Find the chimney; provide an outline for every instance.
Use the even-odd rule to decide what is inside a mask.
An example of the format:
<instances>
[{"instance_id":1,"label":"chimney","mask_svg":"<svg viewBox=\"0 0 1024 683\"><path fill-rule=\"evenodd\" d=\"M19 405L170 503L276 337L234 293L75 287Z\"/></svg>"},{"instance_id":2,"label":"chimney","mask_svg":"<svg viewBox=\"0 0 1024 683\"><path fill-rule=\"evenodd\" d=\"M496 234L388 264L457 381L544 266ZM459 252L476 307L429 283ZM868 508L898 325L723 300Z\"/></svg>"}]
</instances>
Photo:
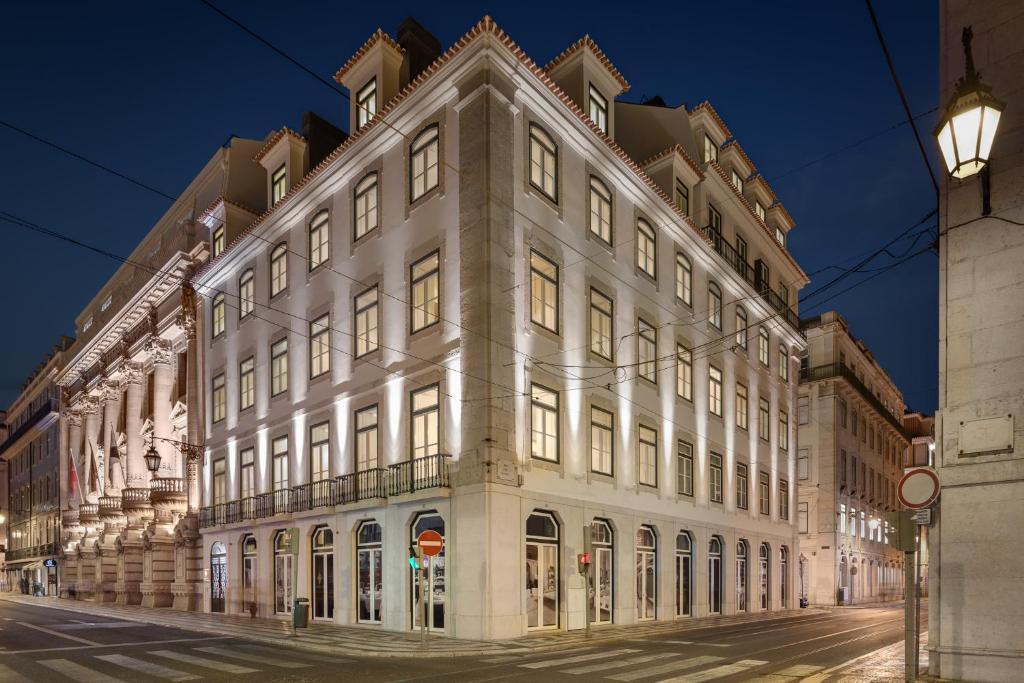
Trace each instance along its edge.
<instances>
[{"instance_id":1,"label":"chimney","mask_svg":"<svg viewBox=\"0 0 1024 683\"><path fill-rule=\"evenodd\" d=\"M397 42L405 51L405 62L403 66L403 87L413 80L435 60L441 55L441 45L437 38L428 31L412 17L407 17L399 26L397 32Z\"/></svg>"},{"instance_id":2,"label":"chimney","mask_svg":"<svg viewBox=\"0 0 1024 683\"><path fill-rule=\"evenodd\" d=\"M302 117L302 128L301 133L307 142L308 148L308 161L309 167L307 171L315 167L338 147L347 137L345 133L325 119L310 111L306 111Z\"/></svg>"}]
</instances>

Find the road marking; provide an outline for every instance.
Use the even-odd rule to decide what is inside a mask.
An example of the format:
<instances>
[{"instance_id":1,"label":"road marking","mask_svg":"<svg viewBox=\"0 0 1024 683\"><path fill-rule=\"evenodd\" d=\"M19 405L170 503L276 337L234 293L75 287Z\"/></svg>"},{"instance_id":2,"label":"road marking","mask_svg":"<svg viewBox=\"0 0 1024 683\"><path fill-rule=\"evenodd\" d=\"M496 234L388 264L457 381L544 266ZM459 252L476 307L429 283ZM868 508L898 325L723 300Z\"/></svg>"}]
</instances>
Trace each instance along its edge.
<instances>
[{"instance_id":1,"label":"road marking","mask_svg":"<svg viewBox=\"0 0 1024 683\"><path fill-rule=\"evenodd\" d=\"M706 656L700 656L670 663L664 665L653 667L649 667L608 677L613 680L624 681L631 681L652 676L679 672L705 665L715 663L723 660L723 657L713 656L708 655Z\"/></svg>"},{"instance_id":2,"label":"road marking","mask_svg":"<svg viewBox=\"0 0 1024 683\"><path fill-rule=\"evenodd\" d=\"M344 658L312 654L313 653L302 652L301 657L306 660L328 663L348 663L354 660ZM280 648L251 644L239 644L238 647L244 650L250 650L268 653L279 657L281 652Z\"/></svg>"},{"instance_id":3,"label":"road marking","mask_svg":"<svg viewBox=\"0 0 1024 683\"><path fill-rule=\"evenodd\" d=\"M30 628L52 635L82 643L89 645L101 645L97 642L75 636L64 634L54 630L44 627L19 621L18 624L22 626Z\"/></svg>"},{"instance_id":4,"label":"road marking","mask_svg":"<svg viewBox=\"0 0 1024 683\"><path fill-rule=\"evenodd\" d=\"M159 650L146 653L148 654L162 657L201 667L208 668L228 673L236 674L255 673L260 670L195 656L183 653L176 652L169 650Z\"/></svg>"},{"instance_id":5,"label":"road marking","mask_svg":"<svg viewBox=\"0 0 1024 683\"><path fill-rule=\"evenodd\" d=\"M699 645L702 647L720 647L718 648L732 647L732 644L722 643L706 643L684 640L668 640L646 639L631 639L626 642L638 642L652 644L667 644L690 645Z\"/></svg>"},{"instance_id":6,"label":"road marking","mask_svg":"<svg viewBox=\"0 0 1024 683\"><path fill-rule=\"evenodd\" d=\"M258 663L284 668L305 668L311 666L311 664L291 661L284 661L279 657L277 658L265 657L245 652L240 652L229 648L217 647L200 647L192 649L202 652Z\"/></svg>"},{"instance_id":7,"label":"road marking","mask_svg":"<svg viewBox=\"0 0 1024 683\"><path fill-rule=\"evenodd\" d=\"M54 629L62 631L73 630L111 629L120 628L139 627L144 625L137 622L108 622L92 623L79 621L75 623L53 625Z\"/></svg>"},{"instance_id":8,"label":"road marking","mask_svg":"<svg viewBox=\"0 0 1024 683\"><path fill-rule=\"evenodd\" d=\"M742 673L746 670L768 664L768 662L763 660L742 660L735 663L721 666L700 672L667 679L657 683L699 683Z\"/></svg>"},{"instance_id":9,"label":"road marking","mask_svg":"<svg viewBox=\"0 0 1024 683\"><path fill-rule=\"evenodd\" d=\"M6 683L31 683L31 681L26 677L10 668L0 664L0 679Z\"/></svg>"},{"instance_id":10,"label":"road marking","mask_svg":"<svg viewBox=\"0 0 1024 683\"><path fill-rule=\"evenodd\" d=\"M824 666L820 666L804 664L798 664L777 672L773 672L774 675L796 677L802 677L811 675L825 668Z\"/></svg>"},{"instance_id":11,"label":"road marking","mask_svg":"<svg viewBox=\"0 0 1024 683\"><path fill-rule=\"evenodd\" d=\"M0 651L0 655L21 654L47 652L70 651L111 648L122 648L140 645L150 646L155 645L189 642L207 642L215 640L230 639L234 636L203 636L203 637L172 639L153 641L138 641L109 644L101 644L82 646L71 646L29 649L9 651Z\"/></svg>"},{"instance_id":12,"label":"road marking","mask_svg":"<svg viewBox=\"0 0 1024 683\"><path fill-rule=\"evenodd\" d=\"M154 676L174 681L186 681L200 678L200 676L194 675L153 663L118 654L96 656L96 658L130 669Z\"/></svg>"},{"instance_id":13,"label":"road marking","mask_svg":"<svg viewBox=\"0 0 1024 683\"><path fill-rule=\"evenodd\" d=\"M620 649L583 655L579 655L554 659L544 660L518 665L522 668L528 668L532 669L545 668L569 664L613 657L624 654L639 652L639 650L633 649Z\"/></svg>"},{"instance_id":14,"label":"road marking","mask_svg":"<svg viewBox=\"0 0 1024 683\"><path fill-rule=\"evenodd\" d=\"M51 669L79 683L125 683L121 680L65 659L55 659L39 661L38 663Z\"/></svg>"},{"instance_id":15,"label":"road marking","mask_svg":"<svg viewBox=\"0 0 1024 683\"><path fill-rule=\"evenodd\" d=\"M560 673L576 675L589 673L628 666L680 656L678 653L657 653L625 659L613 662L601 662L601 663L561 670Z\"/></svg>"}]
</instances>

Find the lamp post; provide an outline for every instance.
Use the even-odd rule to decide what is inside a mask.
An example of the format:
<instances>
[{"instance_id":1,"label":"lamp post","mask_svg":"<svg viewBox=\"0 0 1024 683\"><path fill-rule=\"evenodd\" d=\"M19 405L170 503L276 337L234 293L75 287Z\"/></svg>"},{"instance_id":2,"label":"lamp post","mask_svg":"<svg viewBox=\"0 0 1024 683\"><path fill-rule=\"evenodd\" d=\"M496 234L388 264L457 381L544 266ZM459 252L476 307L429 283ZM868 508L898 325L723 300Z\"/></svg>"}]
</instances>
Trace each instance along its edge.
<instances>
[{"instance_id":1,"label":"lamp post","mask_svg":"<svg viewBox=\"0 0 1024 683\"><path fill-rule=\"evenodd\" d=\"M963 29L962 38L965 55L965 76L958 80L953 94L934 133L949 174L954 178L962 180L978 173L982 173L983 215L988 215L991 211L989 199L989 157L993 141L1005 103L995 98L991 93L991 87L981 82L980 77L974 66L971 44L973 37L972 27L968 26Z\"/></svg>"},{"instance_id":2,"label":"lamp post","mask_svg":"<svg viewBox=\"0 0 1024 683\"><path fill-rule=\"evenodd\" d=\"M192 512L192 491L197 475L198 464L202 457L205 450L204 446L176 440L154 436L153 438L171 444L186 458L187 504L188 511ZM159 466L159 456L152 444L146 456L147 464L151 471L155 471L151 464L151 457L155 456L156 467Z\"/></svg>"}]
</instances>

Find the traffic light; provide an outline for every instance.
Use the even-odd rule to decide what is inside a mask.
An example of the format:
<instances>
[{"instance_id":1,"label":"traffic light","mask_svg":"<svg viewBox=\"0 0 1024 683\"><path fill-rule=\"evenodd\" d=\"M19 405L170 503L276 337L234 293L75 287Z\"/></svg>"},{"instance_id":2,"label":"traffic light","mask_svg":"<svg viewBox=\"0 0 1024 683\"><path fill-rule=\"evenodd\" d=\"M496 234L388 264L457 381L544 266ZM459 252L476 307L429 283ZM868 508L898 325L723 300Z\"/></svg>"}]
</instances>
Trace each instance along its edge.
<instances>
[{"instance_id":1,"label":"traffic light","mask_svg":"<svg viewBox=\"0 0 1024 683\"><path fill-rule=\"evenodd\" d=\"M423 569L422 556L422 551L416 543L409 546L409 555L408 560L412 569L419 571Z\"/></svg>"},{"instance_id":2,"label":"traffic light","mask_svg":"<svg viewBox=\"0 0 1024 683\"><path fill-rule=\"evenodd\" d=\"M578 569L580 574L585 574L588 572L591 561L591 555L589 552L578 554Z\"/></svg>"}]
</instances>

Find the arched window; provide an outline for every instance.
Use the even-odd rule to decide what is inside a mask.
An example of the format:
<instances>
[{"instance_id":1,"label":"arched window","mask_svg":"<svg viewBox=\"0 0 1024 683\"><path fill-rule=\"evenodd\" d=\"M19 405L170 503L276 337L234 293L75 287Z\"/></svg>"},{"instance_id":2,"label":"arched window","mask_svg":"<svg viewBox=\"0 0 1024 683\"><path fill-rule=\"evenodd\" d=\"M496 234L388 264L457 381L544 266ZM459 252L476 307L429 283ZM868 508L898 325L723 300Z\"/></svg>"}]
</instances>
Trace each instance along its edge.
<instances>
[{"instance_id":1,"label":"arched window","mask_svg":"<svg viewBox=\"0 0 1024 683\"><path fill-rule=\"evenodd\" d=\"M759 566L760 588L760 609L765 610L769 609L770 601L770 549L767 543L762 543L759 548Z\"/></svg>"},{"instance_id":2,"label":"arched window","mask_svg":"<svg viewBox=\"0 0 1024 683\"><path fill-rule=\"evenodd\" d=\"M735 324L736 328L735 335L735 343L743 349L747 349L747 329L748 321L746 312L741 306L736 306L735 313Z\"/></svg>"},{"instance_id":3,"label":"arched window","mask_svg":"<svg viewBox=\"0 0 1024 683\"><path fill-rule=\"evenodd\" d=\"M253 312L254 308L254 274L252 269L247 269L241 275L239 279L239 314L240 318L244 318Z\"/></svg>"},{"instance_id":4,"label":"arched window","mask_svg":"<svg viewBox=\"0 0 1024 683\"><path fill-rule=\"evenodd\" d=\"M378 177L376 172L370 172L356 186L354 192L354 237L356 241L378 227Z\"/></svg>"},{"instance_id":5,"label":"arched window","mask_svg":"<svg viewBox=\"0 0 1024 683\"><path fill-rule=\"evenodd\" d=\"M211 612L223 613L225 609L225 604L227 577L227 563L226 548L223 542L218 541L212 544L210 556L211 602Z\"/></svg>"},{"instance_id":6,"label":"arched window","mask_svg":"<svg viewBox=\"0 0 1024 683\"><path fill-rule=\"evenodd\" d=\"M648 526L641 526L636 533L637 609L637 620L650 620L656 618L657 590L656 547L656 537L653 529Z\"/></svg>"},{"instance_id":7,"label":"arched window","mask_svg":"<svg viewBox=\"0 0 1024 683\"><path fill-rule=\"evenodd\" d=\"M652 278L656 278L656 233L649 223L645 220L641 218L637 220L636 243L636 251L637 267L644 273Z\"/></svg>"},{"instance_id":8,"label":"arched window","mask_svg":"<svg viewBox=\"0 0 1024 683\"><path fill-rule=\"evenodd\" d=\"M747 612L748 608L747 600L748 594L748 545L746 541L741 540L737 543L736 554L736 607L737 611Z\"/></svg>"},{"instance_id":9,"label":"arched window","mask_svg":"<svg viewBox=\"0 0 1024 683\"><path fill-rule=\"evenodd\" d=\"M242 608L244 612L252 613L257 607L257 541L253 535L248 535L243 538L241 545L242 551Z\"/></svg>"},{"instance_id":10,"label":"arched window","mask_svg":"<svg viewBox=\"0 0 1024 683\"><path fill-rule=\"evenodd\" d=\"M225 329L225 293L219 293L214 296L212 304L212 336L216 337L224 333Z\"/></svg>"},{"instance_id":11,"label":"arched window","mask_svg":"<svg viewBox=\"0 0 1024 683\"><path fill-rule=\"evenodd\" d=\"M309 224L308 232L309 254L308 265L310 272L328 260L330 254L329 241L329 214L326 209L317 214Z\"/></svg>"},{"instance_id":12,"label":"arched window","mask_svg":"<svg viewBox=\"0 0 1024 683\"><path fill-rule=\"evenodd\" d=\"M780 607L784 609L788 607L788 569L789 551L787 546L780 546Z\"/></svg>"},{"instance_id":13,"label":"arched window","mask_svg":"<svg viewBox=\"0 0 1024 683\"><path fill-rule=\"evenodd\" d=\"M716 536L712 536L709 542L709 549L708 564L709 574L709 614L722 614L722 542L720 538Z\"/></svg>"},{"instance_id":14,"label":"arched window","mask_svg":"<svg viewBox=\"0 0 1024 683\"><path fill-rule=\"evenodd\" d=\"M291 544L292 540L291 536L292 532L282 530L277 532L274 538L274 612L278 614L292 614L292 600L294 594L292 580L292 564L294 560Z\"/></svg>"},{"instance_id":15,"label":"arched window","mask_svg":"<svg viewBox=\"0 0 1024 683\"><path fill-rule=\"evenodd\" d=\"M272 250L270 258L270 295L272 297L283 291L287 286L287 243L281 243Z\"/></svg>"},{"instance_id":16,"label":"arched window","mask_svg":"<svg viewBox=\"0 0 1024 683\"><path fill-rule=\"evenodd\" d=\"M709 282L708 287L708 320L717 329L722 329L722 295L721 290L717 284L713 282Z\"/></svg>"},{"instance_id":17,"label":"arched window","mask_svg":"<svg viewBox=\"0 0 1024 683\"><path fill-rule=\"evenodd\" d=\"M676 592L675 596L676 616L691 616L692 592L692 572L693 568L692 545L692 539L688 532L682 531L676 536L675 568L676 576L675 586Z\"/></svg>"},{"instance_id":18,"label":"arched window","mask_svg":"<svg viewBox=\"0 0 1024 683\"><path fill-rule=\"evenodd\" d=\"M559 607L559 528L557 522L551 513L537 510L526 519L526 558L525 577L527 597L527 628L532 629L552 629L558 627Z\"/></svg>"},{"instance_id":19,"label":"arched window","mask_svg":"<svg viewBox=\"0 0 1024 683\"><path fill-rule=\"evenodd\" d=\"M333 619L334 607L334 534L328 526L319 526L313 530L312 539L312 614L314 619L322 619L329 620Z\"/></svg>"},{"instance_id":20,"label":"arched window","mask_svg":"<svg viewBox=\"0 0 1024 683\"><path fill-rule=\"evenodd\" d=\"M357 531L357 535L358 606L357 618L360 623L381 623L382 617L383 584L382 577L382 529L379 523L369 520L361 523Z\"/></svg>"},{"instance_id":21,"label":"arched window","mask_svg":"<svg viewBox=\"0 0 1024 683\"><path fill-rule=\"evenodd\" d=\"M604 242L612 245L612 194L605 184L596 177L590 176L590 231Z\"/></svg>"},{"instance_id":22,"label":"arched window","mask_svg":"<svg viewBox=\"0 0 1024 683\"><path fill-rule=\"evenodd\" d=\"M445 625L446 565L445 550L443 542L445 535L445 521L435 510L418 515L411 526L411 542L415 543L420 534L428 530L437 532L442 538L442 548L440 554L423 559L427 572L427 590L421 591L421 572L412 571L412 606L412 627L418 629L426 612L428 630L443 630ZM425 592L426 606L421 598Z\"/></svg>"},{"instance_id":23,"label":"arched window","mask_svg":"<svg viewBox=\"0 0 1024 683\"><path fill-rule=\"evenodd\" d=\"M414 138L410 146L410 202L414 202L439 185L439 126L435 124L426 128Z\"/></svg>"},{"instance_id":24,"label":"arched window","mask_svg":"<svg viewBox=\"0 0 1024 683\"><path fill-rule=\"evenodd\" d=\"M529 128L530 160L530 184L553 201L558 202L557 173L557 147L554 141L548 133L535 124L531 124Z\"/></svg>"},{"instance_id":25,"label":"arched window","mask_svg":"<svg viewBox=\"0 0 1024 683\"><path fill-rule=\"evenodd\" d=\"M587 574L590 598L588 609L592 623L605 624L612 622L613 595L614 591L613 558L613 532L608 522L596 518L591 525L592 571Z\"/></svg>"}]
</instances>

